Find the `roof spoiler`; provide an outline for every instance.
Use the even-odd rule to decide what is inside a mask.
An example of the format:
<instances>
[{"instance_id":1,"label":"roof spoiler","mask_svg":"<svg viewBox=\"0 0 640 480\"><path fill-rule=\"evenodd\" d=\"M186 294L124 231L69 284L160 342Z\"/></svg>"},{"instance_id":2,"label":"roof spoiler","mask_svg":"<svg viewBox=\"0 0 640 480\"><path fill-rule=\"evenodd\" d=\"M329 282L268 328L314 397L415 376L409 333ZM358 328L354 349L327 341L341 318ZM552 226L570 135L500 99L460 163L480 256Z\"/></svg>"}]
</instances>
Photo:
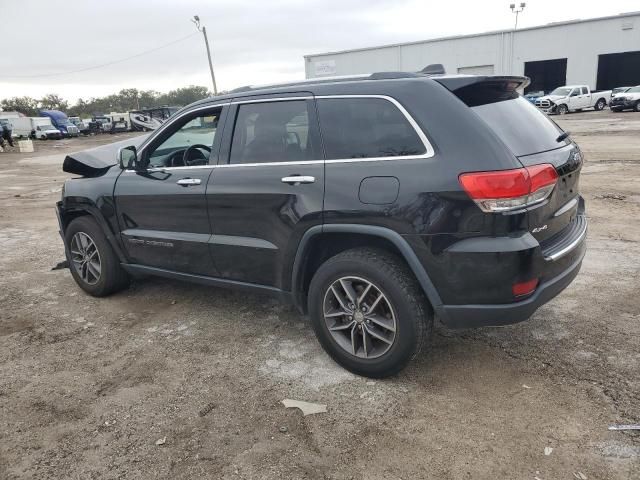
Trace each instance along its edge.
<instances>
[{"instance_id":1,"label":"roof spoiler","mask_svg":"<svg viewBox=\"0 0 640 480\"><path fill-rule=\"evenodd\" d=\"M526 88L530 83L529 77L523 76L514 76L487 75L483 76L456 76L436 78L436 80L452 92L463 88L481 84L488 85L500 85L504 90L514 91L522 88Z\"/></svg>"}]
</instances>

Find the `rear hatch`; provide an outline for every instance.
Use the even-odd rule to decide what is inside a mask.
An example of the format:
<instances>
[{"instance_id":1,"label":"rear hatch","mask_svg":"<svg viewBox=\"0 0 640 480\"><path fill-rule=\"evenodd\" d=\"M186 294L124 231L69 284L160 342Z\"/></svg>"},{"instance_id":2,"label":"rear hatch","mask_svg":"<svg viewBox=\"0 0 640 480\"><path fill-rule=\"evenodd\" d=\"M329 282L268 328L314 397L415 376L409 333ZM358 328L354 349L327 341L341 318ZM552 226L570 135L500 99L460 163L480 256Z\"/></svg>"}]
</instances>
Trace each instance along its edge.
<instances>
[{"instance_id":1,"label":"rear hatch","mask_svg":"<svg viewBox=\"0 0 640 480\"><path fill-rule=\"evenodd\" d=\"M469 106L490 128L502 141L524 167L551 163L558 175L556 186L546 200L529 208L527 217L530 231L543 248L553 248L552 243L558 243L574 229L576 222L580 221L578 214L584 208L579 196L579 176L582 165L582 157L579 149L558 125L524 98L517 93L517 89L526 87L528 81L527 77L444 77L438 80Z\"/></svg>"}]
</instances>

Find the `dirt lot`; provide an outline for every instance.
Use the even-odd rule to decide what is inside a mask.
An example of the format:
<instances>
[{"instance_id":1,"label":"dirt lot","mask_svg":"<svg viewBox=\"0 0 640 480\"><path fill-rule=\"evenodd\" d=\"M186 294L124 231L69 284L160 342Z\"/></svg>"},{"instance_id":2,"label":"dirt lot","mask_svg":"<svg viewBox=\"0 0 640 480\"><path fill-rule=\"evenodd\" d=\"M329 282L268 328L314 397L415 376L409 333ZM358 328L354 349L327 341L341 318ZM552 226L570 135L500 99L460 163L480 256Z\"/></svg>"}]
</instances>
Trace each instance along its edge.
<instances>
[{"instance_id":1,"label":"dirt lot","mask_svg":"<svg viewBox=\"0 0 640 480\"><path fill-rule=\"evenodd\" d=\"M106 299L92 299L77 288L67 270L50 271L64 257L53 208L66 175L60 170L63 154L116 139L108 136L59 142L38 142L36 154L0 153L0 478L155 478L508 479L577 479L640 479L640 434L607 431L612 423L640 423L640 114L604 112L574 114L557 119L583 147L587 161L580 181L590 217L589 248L581 273L567 291L537 312L529 322L510 327L472 331L449 331L438 327L431 348L397 378L375 382L352 375L336 366L319 348L308 325L293 309L261 297L157 279L136 282L129 290ZM282 407L284 397L327 404L328 412L304 417L299 410Z\"/></svg>"}]
</instances>

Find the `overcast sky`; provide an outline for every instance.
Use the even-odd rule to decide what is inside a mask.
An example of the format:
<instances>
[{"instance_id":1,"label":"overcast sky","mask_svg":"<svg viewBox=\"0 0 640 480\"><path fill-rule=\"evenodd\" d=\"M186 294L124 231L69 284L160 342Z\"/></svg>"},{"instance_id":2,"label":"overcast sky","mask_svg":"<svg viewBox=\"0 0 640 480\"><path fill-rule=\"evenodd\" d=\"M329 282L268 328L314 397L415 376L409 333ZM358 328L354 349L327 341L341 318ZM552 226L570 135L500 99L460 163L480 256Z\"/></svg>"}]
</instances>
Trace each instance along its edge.
<instances>
[{"instance_id":1,"label":"overcast sky","mask_svg":"<svg viewBox=\"0 0 640 480\"><path fill-rule=\"evenodd\" d=\"M447 35L472 33L513 27L514 16L509 9L510 0L459 0L439 1L417 0L262 0L98 0L0 0L0 98L28 95L37 98L47 93L58 93L74 102L79 97L101 96L129 87L164 91L191 84L211 86L203 39L200 34L148 54L106 67L61 75L53 74L78 70L122 59L163 45L197 32L189 19L196 13L206 26L212 47L218 88L224 90L244 85L305 78L303 55L308 54L424 39ZM612 0L605 2L589 2L582 0L530 0L520 17L519 26L532 26L551 22L611 15L638 10L640 6L638 0Z\"/></svg>"}]
</instances>

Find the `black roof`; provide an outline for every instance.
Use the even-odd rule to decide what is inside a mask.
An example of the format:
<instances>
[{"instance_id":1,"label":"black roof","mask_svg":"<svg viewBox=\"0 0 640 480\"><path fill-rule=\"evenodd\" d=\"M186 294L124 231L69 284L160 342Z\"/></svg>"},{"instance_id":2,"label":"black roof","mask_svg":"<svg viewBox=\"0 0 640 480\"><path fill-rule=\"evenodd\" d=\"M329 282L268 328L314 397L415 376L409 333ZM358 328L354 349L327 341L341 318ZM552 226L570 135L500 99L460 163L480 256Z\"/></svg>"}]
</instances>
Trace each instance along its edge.
<instances>
[{"instance_id":1,"label":"black roof","mask_svg":"<svg viewBox=\"0 0 640 480\"><path fill-rule=\"evenodd\" d=\"M246 86L234 89L227 94L209 97L194 103L189 106L222 102L234 99L258 95L281 94L293 93L302 89L313 94L335 94L333 86L351 86L366 83L370 85L374 82L383 81L402 82L406 81L415 82L427 82L436 81L453 91L472 84L490 81L505 81L518 83L520 87L526 86L530 80L526 77L518 76L468 75L456 74L456 75L404 72L377 72L372 74L335 77L323 77L304 80L300 81L260 86Z\"/></svg>"}]
</instances>

